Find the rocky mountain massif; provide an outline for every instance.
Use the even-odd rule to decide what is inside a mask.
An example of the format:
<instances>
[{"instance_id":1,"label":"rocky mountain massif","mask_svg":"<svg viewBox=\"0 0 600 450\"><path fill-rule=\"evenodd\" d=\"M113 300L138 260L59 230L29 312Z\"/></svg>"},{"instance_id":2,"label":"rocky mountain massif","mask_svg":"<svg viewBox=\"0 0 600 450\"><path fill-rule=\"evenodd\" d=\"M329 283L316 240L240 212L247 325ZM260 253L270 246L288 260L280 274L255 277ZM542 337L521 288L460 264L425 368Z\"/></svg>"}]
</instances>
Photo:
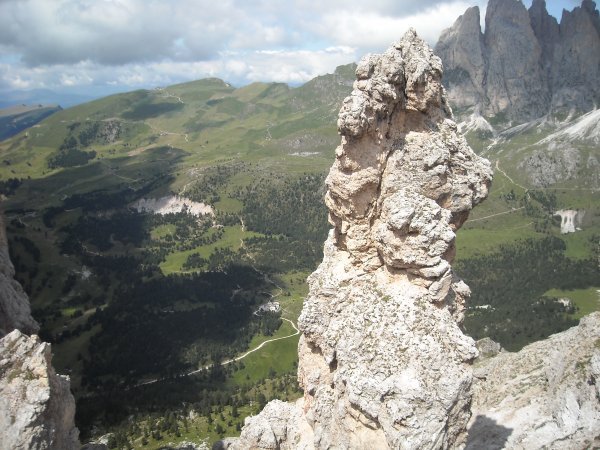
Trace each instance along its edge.
<instances>
[{"instance_id":1,"label":"rocky mountain massif","mask_svg":"<svg viewBox=\"0 0 600 450\"><path fill-rule=\"evenodd\" d=\"M567 189L552 192L571 209L586 210L588 214L597 208L597 201L579 201L600 188L599 167L597 148L600 137L599 119L600 87L600 16L593 0L585 0L571 11L563 10L560 23L547 12L544 0L534 0L529 10L518 0L490 0L486 9L485 32L481 31L479 7L470 8L448 29L443 32L435 48L436 54L442 58L445 70L444 83L460 128L477 152L499 162L517 188Z\"/></svg>"},{"instance_id":2,"label":"rocky mountain massif","mask_svg":"<svg viewBox=\"0 0 600 450\"><path fill-rule=\"evenodd\" d=\"M434 50L443 60L446 74L445 79L449 100L453 107L463 108L475 106L482 115L488 117L503 114L505 118L523 122L543 116L549 112L567 111L574 109L585 112L596 107L600 102L600 20L596 5L592 0L583 0L582 4L571 11L564 10L560 22L548 14L544 0L534 0L528 11L519 0L489 0L485 20L485 32L481 32L479 7L470 8L448 29L443 32Z\"/></svg>"},{"instance_id":3,"label":"rocky mountain massif","mask_svg":"<svg viewBox=\"0 0 600 450\"><path fill-rule=\"evenodd\" d=\"M78 431L74 424L75 401L70 391L69 378L56 374L52 366L50 345L43 342L35 335L27 336L38 331L39 326L31 316L28 298L19 283L13 279L14 269L9 257L4 227L0 216L0 336L4 336L0 340L0 450L29 449L46 449L67 450L79 448Z\"/></svg>"},{"instance_id":4,"label":"rocky mountain massif","mask_svg":"<svg viewBox=\"0 0 600 450\"><path fill-rule=\"evenodd\" d=\"M471 396L472 373L469 363L478 355L473 341L458 329L470 289L454 275L449 263L453 260L455 231L465 222L472 207L486 198L491 179L490 163L474 154L457 130L441 86L442 64L429 48L412 30L383 54L366 57L359 65L353 92L344 102L337 123L343 138L328 176L326 202L333 228L325 244L324 260L309 279L310 291L298 323L302 333L299 348L299 378L305 397L294 405L273 401L259 416L248 419L239 440L231 444L235 448L450 448L465 441Z\"/></svg>"}]
</instances>

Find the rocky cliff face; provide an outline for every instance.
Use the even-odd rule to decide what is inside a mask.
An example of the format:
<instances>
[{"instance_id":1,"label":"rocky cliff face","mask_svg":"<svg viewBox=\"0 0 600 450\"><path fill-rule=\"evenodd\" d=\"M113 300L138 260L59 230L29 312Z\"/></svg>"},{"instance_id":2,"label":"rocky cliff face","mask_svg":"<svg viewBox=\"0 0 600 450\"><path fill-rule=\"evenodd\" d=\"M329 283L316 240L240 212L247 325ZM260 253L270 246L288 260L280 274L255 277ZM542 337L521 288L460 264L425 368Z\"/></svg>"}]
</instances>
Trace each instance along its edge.
<instances>
[{"instance_id":1,"label":"rocky cliff face","mask_svg":"<svg viewBox=\"0 0 600 450\"><path fill-rule=\"evenodd\" d=\"M470 425L467 449L497 448L518 449L556 449L597 448L600 443L600 313L594 313L583 318L578 326L527 346L517 353L504 352L490 359L476 362L474 371L476 378L474 385L473 414Z\"/></svg>"},{"instance_id":2,"label":"rocky cliff face","mask_svg":"<svg viewBox=\"0 0 600 450\"><path fill-rule=\"evenodd\" d=\"M29 449L43 450L47 449L68 450L79 448L78 431L74 424L75 402L70 390L69 378L55 373L51 363L51 352L49 344L41 342L37 336L26 334L36 332L40 328L30 315L30 308L28 299L19 283L13 279L14 269L9 258L4 226L0 218L0 335L4 337L0 340L0 449L22 450Z\"/></svg>"},{"instance_id":3,"label":"rocky cliff face","mask_svg":"<svg viewBox=\"0 0 600 450\"><path fill-rule=\"evenodd\" d=\"M32 318L28 298L21 286L14 278L15 271L9 256L8 247L3 219L0 213L0 337L1 337L13 330L18 329L27 334L35 333L39 330L39 326L36 321Z\"/></svg>"},{"instance_id":4,"label":"rocky cliff face","mask_svg":"<svg viewBox=\"0 0 600 450\"><path fill-rule=\"evenodd\" d=\"M458 326L470 289L453 274L450 264L453 258L455 231L464 223L471 208L486 197L491 179L490 163L474 154L457 130L441 84L442 64L427 45L412 30L383 54L369 56L358 65L353 93L344 101L337 124L343 138L327 180L326 202L333 228L325 244L324 261L309 278L310 291L298 323L302 333L299 348L299 380L306 395L295 405L272 401L261 414L248 420L239 440L231 445L238 448L450 448L463 442L470 413L472 375L470 361L478 354L472 339L463 335Z\"/></svg>"},{"instance_id":5,"label":"rocky cliff face","mask_svg":"<svg viewBox=\"0 0 600 450\"><path fill-rule=\"evenodd\" d=\"M74 424L75 402L70 390L68 377L57 375L52 368L50 345L40 341L37 336L28 337L18 330L14 330L0 340L0 448L5 449L48 449L67 450L79 448L78 431Z\"/></svg>"},{"instance_id":6,"label":"rocky cliff face","mask_svg":"<svg viewBox=\"0 0 600 450\"><path fill-rule=\"evenodd\" d=\"M446 70L451 76L446 79L450 102L460 107L476 106L487 117L503 113L508 119L527 120L542 116L550 111L568 110L572 108L587 112L600 102L600 21L595 3L590 0L586 0L571 12L564 11L560 24L547 12L544 0L534 0L529 10L518 0L489 0L485 20L485 33L481 34L478 8L471 8L448 29L443 32L435 50L444 62Z\"/></svg>"},{"instance_id":7,"label":"rocky cliff face","mask_svg":"<svg viewBox=\"0 0 600 450\"><path fill-rule=\"evenodd\" d=\"M489 103L485 89L486 73L485 46L480 26L480 9L476 6L467 9L465 13L457 19L453 27L443 31L435 50L437 55L444 55L444 82L447 87L447 97L452 101L454 106L460 108L475 105L480 103L487 108Z\"/></svg>"}]
</instances>

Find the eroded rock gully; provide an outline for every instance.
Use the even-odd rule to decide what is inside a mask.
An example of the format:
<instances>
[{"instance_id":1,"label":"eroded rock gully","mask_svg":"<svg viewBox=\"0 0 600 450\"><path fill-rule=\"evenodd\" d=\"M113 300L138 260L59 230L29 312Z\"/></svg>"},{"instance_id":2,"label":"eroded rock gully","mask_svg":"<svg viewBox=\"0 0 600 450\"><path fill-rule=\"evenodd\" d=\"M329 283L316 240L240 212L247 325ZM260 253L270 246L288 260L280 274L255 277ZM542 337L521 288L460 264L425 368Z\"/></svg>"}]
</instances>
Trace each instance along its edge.
<instances>
[{"instance_id":1,"label":"eroded rock gully","mask_svg":"<svg viewBox=\"0 0 600 450\"><path fill-rule=\"evenodd\" d=\"M305 394L295 405L271 401L259 416L248 418L239 440L230 443L231 448L406 448L449 448L464 442L470 413L472 374L470 363L478 354L473 341L458 329L470 289L453 274L450 264L454 254L455 232L466 219L471 208L487 196L492 174L489 162L475 155L457 130L441 84L442 63L412 29L402 39L381 55L369 55L357 67L353 93L345 99L339 115L338 126L342 139L326 182L328 189L325 200L333 227L325 244L323 262L309 278L310 291L299 320L301 332L298 377Z\"/></svg>"}]
</instances>

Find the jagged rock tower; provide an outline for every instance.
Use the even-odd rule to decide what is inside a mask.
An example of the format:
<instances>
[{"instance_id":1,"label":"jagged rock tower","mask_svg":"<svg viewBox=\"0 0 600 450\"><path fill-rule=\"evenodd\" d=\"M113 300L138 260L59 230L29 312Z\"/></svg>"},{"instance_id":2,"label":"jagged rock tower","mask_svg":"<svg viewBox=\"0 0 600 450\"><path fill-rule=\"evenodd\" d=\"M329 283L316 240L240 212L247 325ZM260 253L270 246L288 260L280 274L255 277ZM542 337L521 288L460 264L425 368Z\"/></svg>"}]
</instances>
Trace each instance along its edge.
<instances>
[{"instance_id":1,"label":"jagged rock tower","mask_svg":"<svg viewBox=\"0 0 600 450\"><path fill-rule=\"evenodd\" d=\"M232 442L232 448L330 448L385 449L450 448L464 441L470 410L472 374L469 362L478 354L472 339L462 333L458 325L462 319L465 299L469 296L469 288L454 276L450 264L454 255L455 231L463 224L473 206L486 198L491 180L490 162L474 154L457 130L441 84L442 63L412 29L383 54L366 56L357 67L353 93L345 100L339 115L338 126L342 141L326 182L328 189L325 200L333 227L325 244L323 263L309 278L310 291L300 317L299 380L305 395L295 406L277 401L269 403L260 415L248 419L239 440Z\"/></svg>"},{"instance_id":2,"label":"jagged rock tower","mask_svg":"<svg viewBox=\"0 0 600 450\"><path fill-rule=\"evenodd\" d=\"M442 58L447 72L445 80L450 101L455 108L465 108L474 107L485 116L497 116L524 121L540 117L550 112L577 110L586 111L597 108L600 101L600 15L593 0L585 0L571 11L563 10L560 23L547 12L545 0L533 0L529 9L519 0L489 0L486 11L484 33L480 25L480 11L477 6L471 7L449 28L443 31L435 48L436 53Z\"/></svg>"}]
</instances>

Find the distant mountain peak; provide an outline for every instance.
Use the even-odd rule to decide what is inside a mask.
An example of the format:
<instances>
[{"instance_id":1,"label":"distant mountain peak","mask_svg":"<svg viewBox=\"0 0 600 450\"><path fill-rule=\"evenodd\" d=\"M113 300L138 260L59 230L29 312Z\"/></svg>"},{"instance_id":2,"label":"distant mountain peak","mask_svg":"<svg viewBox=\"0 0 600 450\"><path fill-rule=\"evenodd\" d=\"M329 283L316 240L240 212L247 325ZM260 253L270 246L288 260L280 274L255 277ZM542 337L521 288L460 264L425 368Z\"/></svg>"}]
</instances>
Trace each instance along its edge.
<instances>
[{"instance_id":1,"label":"distant mountain peak","mask_svg":"<svg viewBox=\"0 0 600 450\"><path fill-rule=\"evenodd\" d=\"M490 0L486 11L485 32L481 32L479 8L475 7L467 9L450 28L443 31L434 51L443 59L446 75L445 80L451 104L459 108L469 108L477 105L486 117L501 115L510 120L531 120L551 112L574 108L583 112L591 110L600 100L600 17L594 1L584 0L581 5L570 11L564 11L560 23L547 12L545 0L534 0L528 11L519 0Z\"/></svg>"}]
</instances>

